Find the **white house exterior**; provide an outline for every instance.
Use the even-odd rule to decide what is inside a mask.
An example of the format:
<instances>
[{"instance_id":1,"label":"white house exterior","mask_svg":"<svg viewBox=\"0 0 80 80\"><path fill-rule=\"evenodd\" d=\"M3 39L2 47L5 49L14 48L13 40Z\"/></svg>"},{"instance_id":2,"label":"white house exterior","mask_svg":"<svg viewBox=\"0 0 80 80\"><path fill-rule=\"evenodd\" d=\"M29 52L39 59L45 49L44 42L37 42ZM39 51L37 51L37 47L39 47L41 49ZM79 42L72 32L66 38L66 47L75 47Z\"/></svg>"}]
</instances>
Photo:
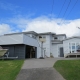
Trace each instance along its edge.
<instances>
[{"instance_id":1,"label":"white house exterior","mask_svg":"<svg viewBox=\"0 0 80 80\"><path fill-rule=\"evenodd\" d=\"M43 33L37 33L33 31L31 31L27 32L15 33L9 34L5 34L1 36L0 37L0 46L2 46L4 48L8 48L10 53L12 54L9 56L19 56L19 59L24 59L28 57L29 58L40 58L41 56L41 49L43 52L43 57L47 58L48 57L63 57L69 53L76 53L80 47L79 44L80 46L80 37L75 37L67 38L65 34L57 34L49 32ZM34 50L35 48L35 55L32 55L29 50L32 49L32 46ZM43 50L42 48L40 38L45 39L45 42L43 42ZM29 53L31 54L28 54Z\"/></svg>"},{"instance_id":2,"label":"white house exterior","mask_svg":"<svg viewBox=\"0 0 80 80\"><path fill-rule=\"evenodd\" d=\"M42 33L38 34L37 38L38 38L39 43L41 46L41 42L40 42L38 37L41 36L41 37L46 39L46 42L43 43L44 52L44 56L47 57L53 56L54 57L60 57L60 48L63 47L63 43L62 40L66 39L66 35L65 34L61 34L57 35L54 33L49 32L47 33Z\"/></svg>"},{"instance_id":3,"label":"white house exterior","mask_svg":"<svg viewBox=\"0 0 80 80\"><path fill-rule=\"evenodd\" d=\"M1 36L0 37L0 46L2 46L4 48L8 48L10 53L11 58L13 56L19 56L20 59L25 59L26 58L25 53L27 56L27 54L31 57L33 55L27 53L31 53L29 52L31 51L26 51L30 48L28 47L33 47L34 48L35 46L35 57L33 58L40 58L41 56L41 49L43 52L43 57L46 57L44 58L52 56L55 57L61 57L60 54L60 48L64 46L63 45L62 39L63 41L66 37L66 35L65 34L61 34L57 35L54 33L49 32L45 33L37 33L33 31L31 31L27 32L15 33L9 34L5 34ZM40 39L40 37L46 40L43 44L43 48L42 50ZM27 46L27 50L26 48Z\"/></svg>"}]
</instances>

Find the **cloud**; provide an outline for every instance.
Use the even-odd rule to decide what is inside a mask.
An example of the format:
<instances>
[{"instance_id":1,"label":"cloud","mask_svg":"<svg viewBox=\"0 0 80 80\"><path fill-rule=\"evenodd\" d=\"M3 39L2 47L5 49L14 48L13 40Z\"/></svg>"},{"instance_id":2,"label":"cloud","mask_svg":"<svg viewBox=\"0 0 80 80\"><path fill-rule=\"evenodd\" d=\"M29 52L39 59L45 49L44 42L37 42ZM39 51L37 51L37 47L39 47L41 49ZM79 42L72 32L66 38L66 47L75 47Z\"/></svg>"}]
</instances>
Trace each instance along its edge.
<instances>
[{"instance_id":1,"label":"cloud","mask_svg":"<svg viewBox=\"0 0 80 80\"><path fill-rule=\"evenodd\" d=\"M38 18L33 19L29 21L28 21L26 26L24 30L22 31L35 31L39 33L44 32L54 32L58 34L65 34L69 37L74 36L80 36L80 30L76 27L79 26L80 26L80 19L72 20L65 20L65 23L58 24L61 22L61 19L55 19L57 18L51 19L47 17L40 17ZM62 21L64 21L63 19Z\"/></svg>"},{"instance_id":2,"label":"cloud","mask_svg":"<svg viewBox=\"0 0 80 80\"><path fill-rule=\"evenodd\" d=\"M7 24L0 24L0 35L7 33L9 33L13 32L9 25Z\"/></svg>"},{"instance_id":3,"label":"cloud","mask_svg":"<svg viewBox=\"0 0 80 80\"><path fill-rule=\"evenodd\" d=\"M70 20L66 20L54 18L51 19L51 18L44 16L40 16L42 17L32 18L34 19L28 18L15 18L8 21L12 24L14 24L18 27L16 28L14 25L15 30L12 30L9 26L9 25L6 26L5 24L5 28L2 29L5 29L5 32L12 31L11 32L13 31L16 32L18 31L19 33L19 29L21 31L34 31L38 33L45 32L53 32L57 34L65 34L69 37L74 36L80 36L80 29L76 28L79 27L80 27L80 19ZM3 32L1 32L0 30L0 33L5 33Z\"/></svg>"}]
</instances>

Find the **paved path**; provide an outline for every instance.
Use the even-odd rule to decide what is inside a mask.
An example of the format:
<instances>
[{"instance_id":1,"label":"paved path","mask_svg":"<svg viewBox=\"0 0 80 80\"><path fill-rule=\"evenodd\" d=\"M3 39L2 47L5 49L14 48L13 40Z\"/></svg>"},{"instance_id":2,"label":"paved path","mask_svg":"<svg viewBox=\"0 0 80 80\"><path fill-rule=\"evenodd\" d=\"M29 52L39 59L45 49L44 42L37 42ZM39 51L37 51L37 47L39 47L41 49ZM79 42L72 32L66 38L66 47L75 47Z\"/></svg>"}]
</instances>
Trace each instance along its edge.
<instances>
[{"instance_id":1,"label":"paved path","mask_svg":"<svg viewBox=\"0 0 80 80\"><path fill-rule=\"evenodd\" d=\"M50 58L46 58L48 59L29 59L25 60L24 64L19 74L18 75L16 80L66 80L64 79L63 78L53 67L54 63L59 59L61 58L54 58L56 59Z\"/></svg>"}]
</instances>

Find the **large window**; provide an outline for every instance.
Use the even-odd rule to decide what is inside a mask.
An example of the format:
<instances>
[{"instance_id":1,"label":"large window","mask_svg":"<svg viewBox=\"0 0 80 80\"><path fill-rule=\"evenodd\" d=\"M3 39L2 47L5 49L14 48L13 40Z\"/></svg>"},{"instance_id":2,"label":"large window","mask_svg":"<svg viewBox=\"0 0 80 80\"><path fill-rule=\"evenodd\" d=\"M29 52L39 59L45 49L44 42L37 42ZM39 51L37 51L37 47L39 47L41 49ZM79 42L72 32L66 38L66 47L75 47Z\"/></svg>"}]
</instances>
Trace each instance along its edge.
<instances>
[{"instance_id":1,"label":"large window","mask_svg":"<svg viewBox=\"0 0 80 80\"><path fill-rule=\"evenodd\" d=\"M76 51L79 52L80 52L80 43L76 43Z\"/></svg>"},{"instance_id":2,"label":"large window","mask_svg":"<svg viewBox=\"0 0 80 80\"><path fill-rule=\"evenodd\" d=\"M80 52L80 43L69 43L69 52L71 53Z\"/></svg>"},{"instance_id":3,"label":"large window","mask_svg":"<svg viewBox=\"0 0 80 80\"><path fill-rule=\"evenodd\" d=\"M75 43L72 43L72 51L73 53L76 52L75 47Z\"/></svg>"}]
</instances>

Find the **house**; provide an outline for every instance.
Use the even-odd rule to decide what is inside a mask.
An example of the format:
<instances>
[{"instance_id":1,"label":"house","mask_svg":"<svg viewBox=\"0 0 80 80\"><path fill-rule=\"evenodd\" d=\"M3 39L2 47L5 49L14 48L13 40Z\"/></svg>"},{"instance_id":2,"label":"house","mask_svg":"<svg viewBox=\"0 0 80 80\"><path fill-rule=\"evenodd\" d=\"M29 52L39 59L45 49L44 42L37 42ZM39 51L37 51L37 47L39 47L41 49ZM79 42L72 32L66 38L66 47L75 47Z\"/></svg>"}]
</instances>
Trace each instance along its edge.
<instances>
[{"instance_id":1,"label":"house","mask_svg":"<svg viewBox=\"0 0 80 80\"><path fill-rule=\"evenodd\" d=\"M1 36L0 37L0 46L4 49L8 49L9 55L9 57L14 57L18 56L19 59L34 58L40 58L41 56L41 53L44 53L42 55L44 55L42 56L46 58L49 57L64 57L69 53L73 53L74 51L74 53L78 51L79 45L80 37L75 37L67 38L65 34L58 34L50 32L42 33L37 33L33 31L29 31L27 32L13 33L9 34L5 34ZM45 39L45 41L43 43L43 49L42 46L41 47L42 44L40 40L40 38Z\"/></svg>"},{"instance_id":2,"label":"house","mask_svg":"<svg viewBox=\"0 0 80 80\"><path fill-rule=\"evenodd\" d=\"M33 31L28 31L30 32L23 32L17 33L5 34L1 36L0 37L0 46L4 48L4 49L8 49L9 53L9 57L14 57L18 56L19 59L32 58L40 58L41 56L41 43L39 39L40 35L41 37L42 38L46 40L43 44L43 57L51 57L49 56L57 57L61 57L65 56L63 54L63 42L62 40L66 39L66 35L65 34L61 34L57 35L54 33L49 32L43 33L37 33Z\"/></svg>"}]
</instances>

